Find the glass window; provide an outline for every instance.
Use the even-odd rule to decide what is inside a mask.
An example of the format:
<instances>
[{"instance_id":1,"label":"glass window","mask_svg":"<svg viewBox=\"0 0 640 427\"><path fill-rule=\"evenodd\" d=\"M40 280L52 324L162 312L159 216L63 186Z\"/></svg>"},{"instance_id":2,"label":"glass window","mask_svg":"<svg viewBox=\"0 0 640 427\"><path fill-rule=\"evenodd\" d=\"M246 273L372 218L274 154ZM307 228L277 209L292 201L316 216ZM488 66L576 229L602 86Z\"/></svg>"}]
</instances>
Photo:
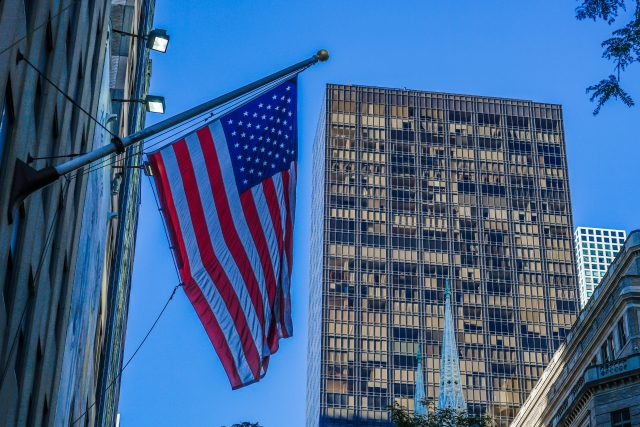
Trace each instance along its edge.
<instances>
[{"instance_id":1,"label":"glass window","mask_svg":"<svg viewBox=\"0 0 640 427\"><path fill-rule=\"evenodd\" d=\"M588 234L593 235L594 234L593 230L588 230Z\"/></svg>"},{"instance_id":2,"label":"glass window","mask_svg":"<svg viewBox=\"0 0 640 427\"><path fill-rule=\"evenodd\" d=\"M594 241L594 237L590 236L589 239L590 242L593 242Z\"/></svg>"},{"instance_id":3,"label":"glass window","mask_svg":"<svg viewBox=\"0 0 640 427\"><path fill-rule=\"evenodd\" d=\"M607 231L605 231L603 232L604 236L609 236L609 232Z\"/></svg>"},{"instance_id":4,"label":"glass window","mask_svg":"<svg viewBox=\"0 0 640 427\"><path fill-rule=\"evenodd\" d=\"M624 409L612 412L611 415L611 419L612 427L630 427L632 426L631 422L631 418L629 408L624 408Z\"/></svg>"},{"instance_id":5,"label":"glass window","mask_svg":"<svg viewBox=\"0 0 640 427\"><path fill-rule=\"evenodd\" d=\"M596 235L599 236L601 235L601 231L600 230L596 230Z\"/></svg>"},{"instance_id":6,"label":"glass window","mask_svg":"<svg viewBox=\"0 0 640 427\"><path fill-rule=\"evenodd\" d=\"M618 236L620 237L624 237L624 236L623 232L618 232Z\"/></svg>"},{"instance_id":7,"label":"glass window","mask_svg":"<svg viewBox=\"0 0 640 427\"><path fill-rule=\"evenodd\" d=\"M619 343L621 348L626 345L627 341L625 331L624 324L624 320L622 317L618 322L617 327L618 337Z\"/></svg>"},{"instance_id":8,"label":"glass window","mask_svg":"<svg viewBox=\"0 0 640 427\"><path fill-rule=\"evenodd\" d=\"M581 229L580 232L580 234L586 234L586 230L585 229Z\"/></svg>"}]
</instances>

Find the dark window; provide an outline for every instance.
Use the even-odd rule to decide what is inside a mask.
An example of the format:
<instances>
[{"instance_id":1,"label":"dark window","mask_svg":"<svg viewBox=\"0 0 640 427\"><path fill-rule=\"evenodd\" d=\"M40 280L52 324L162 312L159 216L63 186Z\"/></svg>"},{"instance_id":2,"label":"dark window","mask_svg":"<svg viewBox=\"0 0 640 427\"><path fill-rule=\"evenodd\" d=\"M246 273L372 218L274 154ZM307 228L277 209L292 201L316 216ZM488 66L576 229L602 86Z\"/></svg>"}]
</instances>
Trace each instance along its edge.
<instances>
[{"instance_id":1,"label":"dark window","mask_svg":"<svg viewBox=\"0 0 640 427\"><path fill-rule=\"evenodd\" d=\"M45 396L43 408L42 412L41 427L46 427L48 426L49 418L49 405L47 399L47 397Z\"/></svg>"},{"instance_id":2,"label":"dark window","mask_svg":"<svg viewBox=\"0 0 640 427\"><path fill-rule=\"evenodd\" d=\"M625 319L621 318L618 323L617 326L618 337L620 345L621 348L626 345L627 341L624 325L624 320Z\"/></svg>"},{"instance_id":3,"label":"dark window","mask_svg":"<svg viewBox=\"0 0 640 427\"><path fill-rule=\"evenodd\" d=\"M611 412L612 427L630 427L632 426L631 422L631 418L629 408L625 408L618 411Z\"/></svg>"},{"instance_id":4,"label":"dark window","mask_svg":"<svg viewBox=\"0 0 640 427\"><path fill-rule=\"evenodd\" d=\"M11 85L9 80L6 87L4 102L3 102L0 113L0 168L2 167L2 163L6 149L10 136L11 125L14 119L13 112L13 106Z\"/></svg>"}]
</instances>

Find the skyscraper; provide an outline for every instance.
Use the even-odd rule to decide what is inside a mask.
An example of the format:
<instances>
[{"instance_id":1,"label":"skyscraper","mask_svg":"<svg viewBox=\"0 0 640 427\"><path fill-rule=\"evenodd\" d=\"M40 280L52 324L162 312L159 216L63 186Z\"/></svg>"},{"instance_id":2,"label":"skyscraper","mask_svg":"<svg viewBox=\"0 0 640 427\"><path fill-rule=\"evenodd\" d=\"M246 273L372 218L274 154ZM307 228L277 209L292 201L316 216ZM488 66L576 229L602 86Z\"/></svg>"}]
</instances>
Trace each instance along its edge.
<instances>
[{"instance_id":1,"label":"skyscraper","mask_svg":"<svg viewBox=\"0 0 640 427\"><path fill-rule=\"evenodd\" d=\"M572 234L572 222L561 106L527 101L356 86L328 85L314 150L314 163L307 426L360 426L389 425L387 407L395 400L413 409L417 349L420 343L427 398L435 401L439 394L441 348L444 336L445 278L451 277L451 308L456 330L463 392L469 410L487 410L501 426L507 426L575 320L578 302Z\"/></svg>"},{"instance_id":2,"label":"skyscraper","mask_svg":"<svg viewBox=\"0 0 640 427\"><path fill-rule=\"evenodd\" d=\"M584 308L604 275L609 265L613 260L626 239L626 232L622 230L583 227L577 227L574 234L579 285L580 306Z\"/></svg>"}]
</instances>

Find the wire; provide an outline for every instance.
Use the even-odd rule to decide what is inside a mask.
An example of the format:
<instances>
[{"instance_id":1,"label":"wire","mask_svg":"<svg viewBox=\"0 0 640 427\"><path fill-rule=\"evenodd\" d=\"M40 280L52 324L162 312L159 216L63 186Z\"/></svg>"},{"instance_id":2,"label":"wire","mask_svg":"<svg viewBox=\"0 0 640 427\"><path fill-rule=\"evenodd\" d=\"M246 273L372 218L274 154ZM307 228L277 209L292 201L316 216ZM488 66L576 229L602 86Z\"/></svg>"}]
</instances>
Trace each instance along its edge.
<instances>
[{"instance_id":1,"label":"wire","mask_svg":"<svg viewBox=\"0 0 640 427\"><path fill-rule=\"evenodd\" d=\"M259 96L267 92L284 81L289 79L293 76L299 74L310 66L306 66L268 84L258 89L192 118L182 123L148 138L143 141L142 145L146 144L152 140L163 137L160 141L156 141L152 144L141 147L141 151L135 152L116 160L117 154L114 153L94 163L87 166L87 169L81 169L71 178L74 178L81 174L93 172L113 165L113 161L125 161L140 154L146 154L150 148L154 147L170 139L175 139L176 136L182 134L191 129L214 118L216 118L234 109L239 108ZM207 115L209 116L197 123L189 126L184 126ZM166 136L169 132L175 132L170 135Z\"/></svg>"},{"instance_id":2,"label":"wire","mask_svg":"<svg viewBox=\"0 0 640 427\"><path fill-rule=\"evenodd\" d=\"M108 129L81 106L60 88L45 75L32 64L19 50L18 53L18 61L24 60L27 64L33 68L37 73L51 85L59 92L70 102L81 111L97 124L110 134L112 137L117 138L117 136Z\"/></svg>"},{"instance_id":3,"label":"wire","mask_svg":"<svg viewBox=\"0 0 640 427\"><path fill-rule=\"evenodd\" d=\"M51 16L44 22L40 25L36 27L24 36L17 40L7 47L1 51L0 50L0 55L4 54L7 51L12 48L30 35L37 31L56 18L64 12L70 8L76 3L83 1L81 0L73 0L70 4L61 10L57 13Z\"/></svg>"},{"instance_id":4,"label":"wire","mask_svg":"<svg viewBox=\"0 0 640 427\"><path fill-rule=\"evenodd\" d=\"M168 231L168 228L166 224L164 216L160 213L161 220L163 224L164 229L167 240L172 257L173 263L177 274L178 280L182 280L181 279L174 251ZM159 213L163 212L159 202L158 197L154 188L152 180L150 176L148 176L150 186L152 190L158 211Z\"/></svg>"},{"instance_id":5,"label":"wire","mask_svg":"<svg viewBox=\"0 0 640 427\"><path fill-rule=\"evenodd\" d=\"M35 291L30 289L27 301L21 315L19 323L8 355L7 360L2 372L2 376L0 379L0 391L2 389L11 360L14 348L15 348L21 327L25 317L26 312ZM46 237L44 247L39 260L33 283L37 285L39 278L45 255L46 255L49 244L52 240L51 238L56 221L56 219L63 207L64 203L64 195L63 198L59 203L54 215ZM62 190L62 194L66 194L70 181L67 177L66 184Z\"/></svg>"},{"instance_id":6,"label":"wire","mask_svg":"<svg viewBox=\"0 0 640 427\"><path fill-rule=\"evenodd\" d=\"M129 364L136 355L151 333L160 319L162 315L166 309L168 305L173 298L176 292L179 287L184 286L181 282L180 284L175 286L173 290L171 295L167 301L157 317L149 330L132 355L125 364L120 370L118 374L108 385L102 392L99 398L94 401L82 414L68 426L71 427L85 416L89 411L92 408L103 398L105 393L111 388L120 377Z\"/></svg>"}]
</instances>

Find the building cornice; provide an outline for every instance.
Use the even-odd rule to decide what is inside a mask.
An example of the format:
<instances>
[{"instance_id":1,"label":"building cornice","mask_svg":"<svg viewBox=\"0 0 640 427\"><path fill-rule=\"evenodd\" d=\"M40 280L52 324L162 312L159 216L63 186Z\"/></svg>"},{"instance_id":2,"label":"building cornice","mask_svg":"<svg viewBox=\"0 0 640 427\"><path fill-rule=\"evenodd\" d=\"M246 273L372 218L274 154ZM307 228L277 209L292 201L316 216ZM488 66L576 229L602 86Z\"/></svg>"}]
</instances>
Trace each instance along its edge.
<instances>
[{"instance_id":1,"label":"building cornice","mask_svg":"<svg viewBox=\"0 0 640 427\"><path fill-rule=\"evenodd\" d=\"M586 381L584 375L593 368L576 369L589 363L588 356L596 351L602 337L609 333L609 328L599 328L612 316L617 316L629 300L640 298L640 286L630 284L637 281L640 277L634 274L627 274L632 266L640 260L640 232L635 231L630 233L623 248L610 266L600 285L585 308L581 311L577 320L567 336L564 343L559 347L540 379L521 408L512 425L521 426L526 420L528 425L536 421L549 420L550 410L554 415L554 421L557 413L565 414L569 404L580 400L576 393L582 390ZM576 384L568 394L559 392L561 387L566 384ZM638 337L629 337L631 341ZM582 387L577 385L583 381ZM555 410L559 404L561 409ZM547 425L558 425L552 424L547 421ZM566 403L567 407L562 408Z\"/></svg>"}]
</instances>

